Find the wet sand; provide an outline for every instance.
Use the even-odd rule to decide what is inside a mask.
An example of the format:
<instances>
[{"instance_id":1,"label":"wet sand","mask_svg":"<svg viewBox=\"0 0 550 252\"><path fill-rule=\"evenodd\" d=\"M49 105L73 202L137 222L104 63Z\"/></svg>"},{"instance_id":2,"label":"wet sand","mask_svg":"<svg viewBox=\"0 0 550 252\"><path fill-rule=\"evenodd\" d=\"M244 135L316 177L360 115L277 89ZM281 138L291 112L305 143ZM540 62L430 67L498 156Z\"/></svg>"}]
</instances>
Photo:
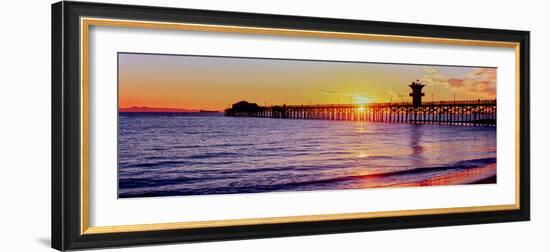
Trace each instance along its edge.
<instances>
[{"instance_id":1,"label":"wet sand","mask_svg":"<svg viewBox=\"0 0 550 252\"><path fill-rule=\"evenodd\" d=\"M486 184L497 183L497 179L495 174L494 176L493 176L483 179L470 183L471 184Z\"/></svg>"},{"instance_id":2,"label":"wet sand","mask_svg":"<svg viewBox=\"0 0 550 252\"><path fill-rule=\"evenodd\" d=\"M412 183L407 183L399 184L393 185L397 187L420 186L427 186L448 185L471 184L485 184L496 183L496 163L492 163L484 166L466 169L451 173Z\"/></svg>"}]
</instances>

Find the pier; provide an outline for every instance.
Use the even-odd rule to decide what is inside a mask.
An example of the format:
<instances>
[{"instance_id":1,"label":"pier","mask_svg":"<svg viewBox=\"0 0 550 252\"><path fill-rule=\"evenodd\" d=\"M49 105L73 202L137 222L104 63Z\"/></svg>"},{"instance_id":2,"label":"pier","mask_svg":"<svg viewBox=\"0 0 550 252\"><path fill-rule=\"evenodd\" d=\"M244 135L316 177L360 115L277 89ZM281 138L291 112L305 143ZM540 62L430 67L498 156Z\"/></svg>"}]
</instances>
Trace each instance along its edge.
<instances>
[{"instance_id":1,"label":"pier","mask_svg":"<svg viewBox=\"0 0 550 252\"><path fill-rule=\"evenodd\" d=\"M224 115L234 117L249 117L295 119L340 120L361 121L395 123L415 123L438 124L465 125L496 125L496 100L467 100L422 102L421 97L425 94L420 91L425 86L417 82L413 82L410 86L413 91L410 96L414 99L410 102L373 103L361 105L357 104L329 104L307 105L286 105L260 106L254 103L243 101L233 104L232 107L225 110Z\"/></svg>"}]
</instances>

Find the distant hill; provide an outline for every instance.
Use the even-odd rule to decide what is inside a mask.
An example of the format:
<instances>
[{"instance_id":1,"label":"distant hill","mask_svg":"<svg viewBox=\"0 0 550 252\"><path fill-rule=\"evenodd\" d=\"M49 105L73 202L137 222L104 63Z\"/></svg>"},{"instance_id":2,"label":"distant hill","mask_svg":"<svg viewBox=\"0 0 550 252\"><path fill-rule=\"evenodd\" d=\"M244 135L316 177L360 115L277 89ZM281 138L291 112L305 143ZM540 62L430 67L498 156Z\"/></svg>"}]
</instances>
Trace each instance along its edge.
<instances>
[{"instance_id":1,"label":"distant hill","mask_svg":"<svg viewBox=\"0 0 550 252\"><path fill-rule=\"evenodd\" d=\"M199 112L199 110L188 109L180 108L164 108L144 107L139 107L133 106L135 107L123 108L119 108L119 112Z\"/></svg>"}]
</instances>

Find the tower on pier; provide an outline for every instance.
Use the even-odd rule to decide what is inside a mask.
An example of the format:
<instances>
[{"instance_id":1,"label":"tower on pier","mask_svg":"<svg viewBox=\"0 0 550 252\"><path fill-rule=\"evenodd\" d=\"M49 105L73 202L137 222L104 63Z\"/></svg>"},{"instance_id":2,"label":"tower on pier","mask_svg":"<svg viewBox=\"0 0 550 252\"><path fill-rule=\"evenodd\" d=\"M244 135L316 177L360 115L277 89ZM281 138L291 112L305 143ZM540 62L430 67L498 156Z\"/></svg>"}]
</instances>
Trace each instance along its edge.
<instances>
[{"instance_id":1,"label":"tower on pier","mask_svg":"<svg viewBox=\"0 0 550 252\"><path fill-rule=\"evenodd\" d=\"M426 95L423 93L422 92L422 88L426 85L421 84L418 79L416 82L412 82L409 86L412 90L412 92L408 95L412 97L412 104L414 107L418 107L421 106L421 102L422 96Z\"/></svg>"}]
</instances>

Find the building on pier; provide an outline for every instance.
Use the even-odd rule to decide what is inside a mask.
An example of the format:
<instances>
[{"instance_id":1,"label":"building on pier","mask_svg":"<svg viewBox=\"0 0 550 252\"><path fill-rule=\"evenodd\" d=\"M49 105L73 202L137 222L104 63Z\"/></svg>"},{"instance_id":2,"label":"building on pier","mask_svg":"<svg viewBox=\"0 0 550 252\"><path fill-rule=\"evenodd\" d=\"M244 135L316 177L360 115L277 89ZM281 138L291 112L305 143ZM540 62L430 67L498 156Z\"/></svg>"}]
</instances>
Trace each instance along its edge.
<instances>
[{"instance_id":1,"label":"building on pier","mask_svg":"<svg viewBox=\"0 0 550 252\"><path fill-rule=\"evenodd\" d=\"M422 96L426 95L423 93L422 92L422 88L426 85L421 84L418 79L415 83L414 80L409 86L412 90L412 92L408 95L412 97L412 106L415 107L420 107L422 103Z\"/></svg>"}]
</instances>

